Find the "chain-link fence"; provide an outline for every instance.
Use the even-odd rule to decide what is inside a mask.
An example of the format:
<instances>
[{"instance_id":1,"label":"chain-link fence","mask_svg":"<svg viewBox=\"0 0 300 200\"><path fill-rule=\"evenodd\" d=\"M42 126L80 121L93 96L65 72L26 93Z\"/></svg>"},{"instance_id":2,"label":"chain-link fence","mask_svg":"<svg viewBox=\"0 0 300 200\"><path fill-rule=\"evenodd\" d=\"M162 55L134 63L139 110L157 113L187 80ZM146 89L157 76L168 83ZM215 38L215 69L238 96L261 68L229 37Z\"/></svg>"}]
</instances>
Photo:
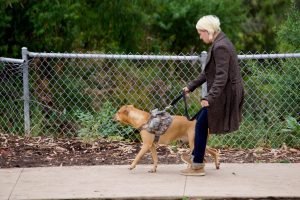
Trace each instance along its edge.
<instances>
[{"instance_id":1,"label":"chain-link fence","mask_svg":"<svg viewBox=\"0 0 300 200\"><path fill-rule=\"evenodd\" d=\"M163 109L171 103L181 92L182 88L199 74L203 62L206 56L205 51L200 55L176 55L172 56L152 55L132 55L37 53L29 52L23 47L23 60L0 58L1 75L0 130L11 133L29 133L33 135L69 135L89 138L98 136L134 140L139 138L137 131L129 127L122 126L111 119L121 105L130 104L143 110L149 111L155 108ZM285 143L292 146L300 146L299 122L300 102L300 54L261 54L259 55L239 55L240 63L245 84L246 95L245 106L243 112L244 119L239 131L222 136L211 135L208 142L212 146L225 146L250 148L264 145L278 147ZM189 112L192 115L200 109L199 99L201 95L201 88L192 94L188 100ZM171 114L184 115L184 105L181 100L176 106L170 110Z\"/></svg>"},{"instance_id":2,"label":"chain-link fence","mask_svg":"<svg viewBox=\"0 0 300 200\"><path fill-rule=\"evenodd\" d=\"M24 65L24 61L20 59L1 58L0 63L0 94L1 92L0 99L1 97L0 104L0 131L3 131L15 133L24 133L24 119L23 115L24 111L23 96L23 79L22 72Z\"/></svg>"}]
</instances>

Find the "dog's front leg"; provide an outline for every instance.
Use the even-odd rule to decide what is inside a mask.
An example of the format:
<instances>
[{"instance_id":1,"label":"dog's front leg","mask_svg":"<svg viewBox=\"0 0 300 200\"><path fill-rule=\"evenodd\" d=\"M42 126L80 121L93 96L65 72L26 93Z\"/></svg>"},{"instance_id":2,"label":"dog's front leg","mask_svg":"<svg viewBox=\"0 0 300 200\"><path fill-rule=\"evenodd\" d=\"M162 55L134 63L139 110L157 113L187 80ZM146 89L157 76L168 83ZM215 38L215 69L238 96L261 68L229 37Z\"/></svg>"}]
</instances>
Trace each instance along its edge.
<instances>
[{"instance_id":1,"label":"dog's front leg","mask_svg":"<svg viewBox=\"0 0 300 200\"><path fill-rule=\"evenodd\" d=\"M154 144L153 144L150 149L153 161L153 166L152 170L148 171L151 173L155 173L157 168L158 162L158 158L156 149L156 145Z\"/></svg>"},{"instance_id":2,"label":"dog's front leg","mask_svg":"<svg viewBox=\"0 0 300 200\"><path fill-rule=\"evenodd\" d=\"M139 152L132 163L129 168L130 170L134 169L139 161L142 157L151 147L151 146L147 144L143 144L140 151Z\"/></svg>"}]
</instances>

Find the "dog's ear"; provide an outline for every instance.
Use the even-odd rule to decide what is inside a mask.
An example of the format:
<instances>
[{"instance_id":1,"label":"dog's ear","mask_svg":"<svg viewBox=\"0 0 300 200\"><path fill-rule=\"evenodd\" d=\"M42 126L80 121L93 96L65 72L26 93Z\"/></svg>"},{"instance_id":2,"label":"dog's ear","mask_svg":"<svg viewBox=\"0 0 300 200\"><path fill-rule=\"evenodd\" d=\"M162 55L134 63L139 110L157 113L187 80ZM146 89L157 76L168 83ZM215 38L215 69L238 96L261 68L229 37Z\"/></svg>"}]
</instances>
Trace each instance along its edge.
<instances>
[{"instance_id":1,"label":"dog's ear","mask_svg":"<svg viewBox=\"0 0 300 200\"><path fill-rule=\"evenodd\" d=\"M132 106L130 105L126 105L124 106L120 109L120 113L125 114L123 115L128 115L129 114L129 110L131 110L128 108Z\"/></svg>"},{"instance_id":2,"label":"dog's ear","mask_svg":"<svg viewBox=\"0 0 300 200\"><path fill-rule=\"evenodd\" d=\"M128 107L135 107L132 105L128 105Z\"/></svg>"},{"instance_id":3,"label":"dog's ear","mask_svg":"<svg viewBox=\"0 0 300 200\"><path fill-rule=\"evenodd\" d=\"M128 115L129 113L128 109L124 109L126 110L123 110L123 114Z\"/></svg>"}]
</instances>

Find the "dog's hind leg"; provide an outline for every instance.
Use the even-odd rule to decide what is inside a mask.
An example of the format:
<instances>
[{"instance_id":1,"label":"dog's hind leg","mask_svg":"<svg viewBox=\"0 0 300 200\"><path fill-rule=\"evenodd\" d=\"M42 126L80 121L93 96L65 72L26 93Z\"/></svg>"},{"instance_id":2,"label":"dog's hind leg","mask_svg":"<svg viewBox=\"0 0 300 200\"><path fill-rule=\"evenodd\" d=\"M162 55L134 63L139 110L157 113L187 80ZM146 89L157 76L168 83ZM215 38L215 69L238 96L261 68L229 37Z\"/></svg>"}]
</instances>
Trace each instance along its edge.
<instances>
[{"instance_id":1,"label":"dog's hind leg","mask_svg":"<svg viewBox=\"0 0 300 200\"><path fill-rule=\"evenodd\" d=\"M192 131L188 134L188 139L189 149L187 153L191 155L194 149L194 145L195 141L194 142L195 138L195 135L194 130Z\"/></svg>"},{"instance_id":2,"label":"dog's hind leg","mask_svg":"<svg viewBox=\"0 0 300 200\"><path fill-rule=\"evenodd\" d=\"M214 158L216 169L219 169L220 167L219 157L219 153L218 150L207 146L206 150L207 152L208 153Z\"/></svg>"},{"instance_id":3,"label":"dog's hind leg","mask_svg":"<svg viewBox=\"0 0 300 200\"><path fill-rule=\"evenodd\" d=\"M155 173L158 165L158 158L156 148L156 144L155 146L154 142L150 149L153 161L153 168L148 172L151 173Z\"/></svg>"}]
</instances>

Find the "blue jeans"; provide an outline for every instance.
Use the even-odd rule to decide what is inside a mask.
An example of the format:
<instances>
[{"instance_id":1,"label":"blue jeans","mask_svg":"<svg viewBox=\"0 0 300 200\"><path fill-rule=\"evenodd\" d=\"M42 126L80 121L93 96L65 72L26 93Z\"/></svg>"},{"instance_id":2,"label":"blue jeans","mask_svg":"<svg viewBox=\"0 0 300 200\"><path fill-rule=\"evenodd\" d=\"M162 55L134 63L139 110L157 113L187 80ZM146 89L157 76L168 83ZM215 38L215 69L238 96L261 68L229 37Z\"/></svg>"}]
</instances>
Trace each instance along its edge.
<instances>
[{"instance_id":1,"label":"blue jeans","mask_svg":"<svg viewBox=\"0 0 300 200\"><path fill-rule=\"evenodd\" d=\"M194 149L192 153L193 157L193 163L202 163L204 162L204 158L207 141L208 133L208 113L207 108L203 107L200 111L196 119L197 120L195 128L195 132Z\"/></svg>"}]
</instances>

